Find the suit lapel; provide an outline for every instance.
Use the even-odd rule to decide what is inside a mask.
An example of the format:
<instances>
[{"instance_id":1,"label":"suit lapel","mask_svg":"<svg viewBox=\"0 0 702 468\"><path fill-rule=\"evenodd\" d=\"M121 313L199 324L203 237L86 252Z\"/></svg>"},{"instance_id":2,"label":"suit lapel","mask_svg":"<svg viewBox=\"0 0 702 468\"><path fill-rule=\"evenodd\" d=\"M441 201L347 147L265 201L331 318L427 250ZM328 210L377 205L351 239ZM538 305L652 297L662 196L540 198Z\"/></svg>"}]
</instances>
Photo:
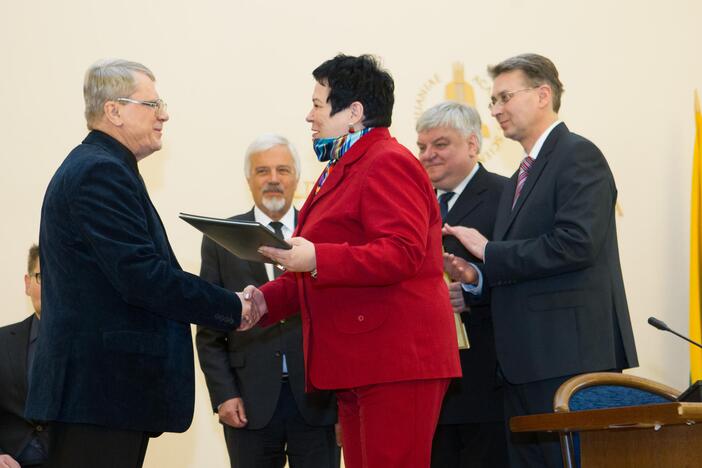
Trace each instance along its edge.
<instances>
[{"instance_id":1,"label":"suit lapel","mask_svg":"<svg viewBox=\"0 0 702 468\"><path fill-rule=\"evenodd\" d=\"M31 323L33 318L31 316L19 324L8 336L7 356L13 377L14 384L18 387L19 394L26 395L28 382L27 379L28 374L27 365L27 356Z\"/></svg>"},{"instance_id":2,"label":"suit lapel","mask_svg":"<svg viewBox=\"0 0 702 468\"><path fill-rule=\"evenodd\" d=\"M486 189L485 184L485 175L486 171L481 164L478 170L469 182L449 212L446 218L446 223L452 226L460 225L462 219L467 216L483 202L482 195Z\"/></svg>"},{"instance_id":3,"label":"suit lapel","mask_svg":"<svg viewBox=\"0 0 702 468\"><path fill-rule=\"evenodd\" d=\"M504 191L510 196L506 198L503 193L495 229L495 239L498 240L502 239L518 215L548 163L560 135L568 130L563 122L554 128L549 135L543 145L529 173L523 188L513 208L510 206L516 189L517 178L519 170L514 174L510 180L509 187L512 189ZM504 202L508 198L508 205Z\"/></svg>"}]
</instances>

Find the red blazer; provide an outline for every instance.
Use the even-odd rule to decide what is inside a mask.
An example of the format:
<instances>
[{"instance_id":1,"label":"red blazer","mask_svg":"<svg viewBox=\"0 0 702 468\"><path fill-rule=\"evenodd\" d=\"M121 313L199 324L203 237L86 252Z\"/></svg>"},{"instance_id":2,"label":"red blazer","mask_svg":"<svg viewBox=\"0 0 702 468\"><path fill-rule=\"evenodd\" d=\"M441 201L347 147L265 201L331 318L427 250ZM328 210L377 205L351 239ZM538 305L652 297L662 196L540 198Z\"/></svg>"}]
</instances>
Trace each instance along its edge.
<instances>
[{"instance_id":1,"label":"red blazer","mask_svg":"<svg viewBox=\"0 0 702 468\"><path fill-rule=\"evenodd\" d=\"M261 287L270 312L260 322L266 326L300 311L303 325L305 366L308 386L321 389L351 388L371 384L399 381L456 377L461 375L455 328L446 285L443 279L441 220L435 195L427 176L417 159L391 136L386 128L376 128L357 141L339 161L318 193L311 193L300 211L295 235L304 237L315 244L318 275L315 279L308 273L287 273Z\"/></svg>"}]
</instances>

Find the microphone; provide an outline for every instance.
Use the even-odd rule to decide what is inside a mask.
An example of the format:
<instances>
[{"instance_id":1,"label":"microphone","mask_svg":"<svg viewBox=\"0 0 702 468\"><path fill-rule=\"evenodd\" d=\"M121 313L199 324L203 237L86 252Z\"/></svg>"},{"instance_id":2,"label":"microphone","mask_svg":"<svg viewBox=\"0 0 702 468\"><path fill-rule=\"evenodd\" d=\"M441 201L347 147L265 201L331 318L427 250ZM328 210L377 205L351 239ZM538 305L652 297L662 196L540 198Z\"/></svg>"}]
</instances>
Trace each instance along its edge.
<instances>
[{"instance_id":1,"label":"microphone","mask_svg":"<svg viewBox=\"0 0 702 468\"><path fill-rule=\"evenodd\" d=\"M696 342L682 335L671 329L662 321L654 317L649 317L648 322L649 324L658 329L663 331L667 331L687 341L692 344L696 345L697 347L702 348L702 344Z\"/></svg>"},{"instance_id":2,"label":"microphone","mask_svg":"<svg viewBox=\"0 0 702 468\"><path fill-rule=\"evenodd\" d=\"M677 401L688 402L702 402L702 381L698 380L682 393L678 396ZM649 317L648 322L649 324L658 329L663 331L667 331L701 348L702 348L702 345L678 333L671 329L662 321L654 317Z\"/></svg>"}]
</instances>

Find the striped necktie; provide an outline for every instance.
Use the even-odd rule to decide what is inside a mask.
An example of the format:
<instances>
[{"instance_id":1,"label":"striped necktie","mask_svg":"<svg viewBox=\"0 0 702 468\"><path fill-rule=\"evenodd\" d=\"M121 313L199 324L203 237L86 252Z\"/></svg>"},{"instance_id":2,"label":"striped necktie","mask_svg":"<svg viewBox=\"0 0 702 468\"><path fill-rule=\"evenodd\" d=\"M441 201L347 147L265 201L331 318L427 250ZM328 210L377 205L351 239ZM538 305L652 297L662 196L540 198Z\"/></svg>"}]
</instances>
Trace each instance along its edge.
<instances>
[{"instance_id":1,"label":"striped necktie","mask_svg":"<svg viewBox=\"0 0 702 468\"><path fill-rule=\"evenodd\" d=\"M522 161L520 165L517 183L516 187L513 201L512 208L513 209L519 197L528 176L528 173L532 166L535 160L527 155Z\"/></svg>"}]
</instances>

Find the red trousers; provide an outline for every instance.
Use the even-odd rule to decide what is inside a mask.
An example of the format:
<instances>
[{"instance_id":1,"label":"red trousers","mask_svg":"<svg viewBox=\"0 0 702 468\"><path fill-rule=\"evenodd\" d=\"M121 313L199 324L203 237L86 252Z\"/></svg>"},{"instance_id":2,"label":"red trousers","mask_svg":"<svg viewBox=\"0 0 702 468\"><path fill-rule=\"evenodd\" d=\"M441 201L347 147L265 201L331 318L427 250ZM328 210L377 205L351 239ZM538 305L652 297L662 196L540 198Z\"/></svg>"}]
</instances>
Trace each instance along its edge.
<instances>
[{"instance_id":1,"label":"red trousers","mask_svg":"<svg viewBox=\"0 0 702 468\"><path fill-rule=\"evenodd\" d=\"M339 420L342 430L344 462L346 468L426 468L430 466L432 441L443 399L450 379L431 379L385 383L336 391L339 410Z\"/></svg>"}]
</instances>

